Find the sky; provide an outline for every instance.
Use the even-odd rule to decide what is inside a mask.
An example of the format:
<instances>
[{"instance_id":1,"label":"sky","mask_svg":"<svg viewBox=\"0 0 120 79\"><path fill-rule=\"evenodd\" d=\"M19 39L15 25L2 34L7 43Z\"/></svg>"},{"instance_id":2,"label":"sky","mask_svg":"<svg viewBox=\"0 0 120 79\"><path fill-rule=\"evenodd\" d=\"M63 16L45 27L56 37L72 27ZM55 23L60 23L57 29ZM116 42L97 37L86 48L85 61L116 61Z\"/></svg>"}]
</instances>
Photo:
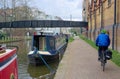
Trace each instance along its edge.
<instances>
[{"instance_id":1,"label":"sky","mask_svg":"<svg viewBox=\"0 0 120 79\"><path fill-rule=\"evenodd\" d=\"M69 20L80 21L82 20L82 6L83 0L33 0L32 5L33 7L37 7L38 8L44 12L49 15L56 16L58 16L65 20Z\"/></svg>"}]
</instances>

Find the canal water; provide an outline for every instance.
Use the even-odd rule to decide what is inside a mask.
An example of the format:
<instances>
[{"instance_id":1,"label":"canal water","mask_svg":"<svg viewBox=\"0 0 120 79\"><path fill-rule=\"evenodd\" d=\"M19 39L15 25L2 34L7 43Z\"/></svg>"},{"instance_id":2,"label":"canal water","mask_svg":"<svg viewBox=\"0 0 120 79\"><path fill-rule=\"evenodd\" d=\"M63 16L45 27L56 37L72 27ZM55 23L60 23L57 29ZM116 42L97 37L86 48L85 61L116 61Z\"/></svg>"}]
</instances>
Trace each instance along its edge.
<instances>
[{"instance_id":1,"label":"canal water","mask_svg":"<svg viewBox=\"0 0 120 79\"><path fill-rule=\"evenodd\" d=\"M19 47L17 48L19 48L17 53L18 57L18 79L53 79L55 74L56 73L50 73L50 70L46 67L48 66L42 65L38 66L32 65L30 65L27 57L28 52L31 50L31 41L18 41L20 42L8 43L8 45L14 45ZM60 61L56 61L56 62L49 64L49 65L52 69L53 70L55 71L57 69L59 62Z\"/></svg>"}]
</instances>

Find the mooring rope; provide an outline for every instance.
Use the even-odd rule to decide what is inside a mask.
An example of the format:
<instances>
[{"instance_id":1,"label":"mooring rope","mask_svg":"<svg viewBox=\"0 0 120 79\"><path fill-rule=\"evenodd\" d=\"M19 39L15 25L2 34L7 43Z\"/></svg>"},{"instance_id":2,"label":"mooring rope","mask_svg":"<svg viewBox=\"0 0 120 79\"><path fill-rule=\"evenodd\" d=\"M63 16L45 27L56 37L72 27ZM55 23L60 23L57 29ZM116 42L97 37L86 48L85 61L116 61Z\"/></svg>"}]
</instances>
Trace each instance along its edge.
<instances>
[{"instance_id":1,"label":"mooring rope","mask_svg":"<svg viewBox=\"0 0 120 79\"><path fill-rule=\"evenodd\" d=\"M48 65L48 64L42 56L40 53L39 56L41 58L43 62L47 67L50 71L51 72L55 71ZM38 50L36 47L33 54L37 54Z\"/></svg>"}]
</instances>

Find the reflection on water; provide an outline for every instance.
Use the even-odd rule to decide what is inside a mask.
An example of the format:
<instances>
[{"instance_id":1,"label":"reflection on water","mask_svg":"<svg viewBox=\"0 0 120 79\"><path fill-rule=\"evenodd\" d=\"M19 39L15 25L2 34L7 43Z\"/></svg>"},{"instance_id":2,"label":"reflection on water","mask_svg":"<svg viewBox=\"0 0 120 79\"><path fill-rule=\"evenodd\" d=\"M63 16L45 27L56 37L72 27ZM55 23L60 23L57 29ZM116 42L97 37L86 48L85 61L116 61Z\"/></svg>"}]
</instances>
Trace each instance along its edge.
<instances>
[{"instance_id":1,"label":"reflection on water","mask_svg":"<svg viewBox=\"0 0 120 79\"><path fill-rule=\"evenodd\" d=\"M53 79L54 75L55 74L50 74L50 72L46 66L44 65L38 66L30 65L28 62L27 54L31 49L31 41L19 41L21 42L8 43L8 45L17 45L19 48L17 55L18 53L18 75L19 79ZM58 65L58 61L57 61L54 63L49 64L52 69L55 70L56 70Z\"/></svg>"},{"instance_id":2,"label":"reflection on water","mask_svg":"<svg viewBox=\"0 0 120 79\"><path fill-rule=\"evenodd\" d=\"M44 79L53 79L54 73L51 73L48 68L44 65L38 66L28 65L28 72L32 78L36 78L41 79L39 78ZM55 71L57 67L57 64L53 63L55 64L49 64L51 68L52 67L53 70ZM33 75L33 73L34 73L34 74Z\"/></svg>"}]
</instances>

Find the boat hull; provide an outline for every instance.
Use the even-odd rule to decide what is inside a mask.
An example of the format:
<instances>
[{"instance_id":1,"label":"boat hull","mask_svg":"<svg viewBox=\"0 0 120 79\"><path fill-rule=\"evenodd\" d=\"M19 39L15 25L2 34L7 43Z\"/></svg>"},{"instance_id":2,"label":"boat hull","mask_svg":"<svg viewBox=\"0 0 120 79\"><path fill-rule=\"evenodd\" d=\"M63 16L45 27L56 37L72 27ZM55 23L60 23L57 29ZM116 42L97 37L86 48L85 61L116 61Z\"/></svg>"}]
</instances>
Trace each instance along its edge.
<instances>
[{"instance_id":1,"label":"boat hull","mask_svg":"<svg viewBox=\"0 0 120 79\"><path fill-rule=\"evenodd\" d=\"M10 51L9 52L4 54L0 56L0 79L18 79L18 73L17 62L17 58L16 49L14 49Z\"/></svg>"},{"instance_id":2,"label":"boat hull","mask_svg":"<svg viewBox=\"0 0 120 79\"><path fill-rule=\"evenodd\" d=\"M55 52L57 53L53 55L49 55L37 54L28 54L29 63L35 65L44 65L46 63L42 62L45 60L45 62L50 63L57 61L59 61L63 58L62 57L64 54L67 44L65 44L62 48L58 50L60 52ZM41 58L41 57L44 59L43 61Z\"/></svg>"},{"instance_id":3,"label":"boat hull","mask_svg":"<svg viewBox=\"0 0 120 79\"><path fill-rule=\"evenodd\" d=\"M44 63L42 59L41 60L41 56L45 61L45 62L49 63L55 61L57 59L59 59L59 54L55 55L45 55L35 54L37 55L33 54L35 55L30 55L28 56L29 60L29 63L35 65L39 65L43 64L44 66Z\"/></svg>"}]
</instances>

